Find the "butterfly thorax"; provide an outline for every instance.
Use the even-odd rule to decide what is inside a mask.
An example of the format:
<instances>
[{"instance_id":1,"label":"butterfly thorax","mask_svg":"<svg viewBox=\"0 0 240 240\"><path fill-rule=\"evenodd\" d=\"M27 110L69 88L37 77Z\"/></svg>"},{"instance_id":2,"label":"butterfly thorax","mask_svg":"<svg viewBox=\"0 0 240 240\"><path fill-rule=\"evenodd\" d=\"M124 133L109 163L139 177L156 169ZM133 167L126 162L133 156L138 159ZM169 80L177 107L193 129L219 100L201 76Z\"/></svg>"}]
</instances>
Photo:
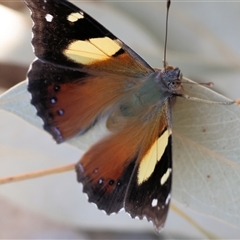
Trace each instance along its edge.
<instances>
[{"instance_id":1,"label":"butterfly thorax","mask_svg":"<svg viewBox=\"0 0 240 240\"><path fill-rule=\"evenodd\" d=\"M159 104L163 103L169 98L173 98L174 96L181 95L183 90L181 82L182 76L181 72L178 68L174 68L170 66L167 67L167 68L163 70L157 69L156 68L154 73L149 74L143 83L132 97L136 98L137 102L142 106L150 104L158 103Z\"/></svg>"},{"instance_id":2,"label":"butterfly thorax","mask_svg":"<svg viewBox=\"0 0 240 240\"><path fill-rule=\"evenodd\" d=\"M156 116L156 114L160 112L168 99L174 99L176 95L182 94L181 75L180 69L176 68L169 67L164 70L157 69L152 73L148 74L141 82L141 84L137 84L137 88L133 89L129 95L125 95L125 97L119 104L115 109L110 116L108 120L108 127L113 124L115 129L120 129L131 121L135 121L137 119L142 119L142 122L147 122Z\"/></svg>"}]
</instances>

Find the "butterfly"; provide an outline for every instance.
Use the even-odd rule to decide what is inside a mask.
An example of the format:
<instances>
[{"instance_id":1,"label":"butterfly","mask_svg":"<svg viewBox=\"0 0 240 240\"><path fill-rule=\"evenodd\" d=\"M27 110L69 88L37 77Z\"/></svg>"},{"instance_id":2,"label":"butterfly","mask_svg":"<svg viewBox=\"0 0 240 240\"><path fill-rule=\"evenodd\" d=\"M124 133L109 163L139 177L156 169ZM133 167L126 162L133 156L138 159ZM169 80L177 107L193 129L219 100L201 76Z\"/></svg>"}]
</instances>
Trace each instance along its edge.
<instances>
[{"instance_id":1,"label":"butterfly","mask_svg":"<svg viewBox=\"0 0 240 240\"><path fill-rule=\"evenodd\" d=\"M116 213L122 208L134 218L145 218L152 222L159 231L164 225L166 220L171 198L172 166L172 141L171 110L177 97L191 98L184 94L182 83L182 74L179 69L165 64L163 69L154 69L129 47L81 9L66 0L23 0L31 12L34 24L32 42L37 59L33 62L28 73L28 89L32 97L31 103L37 108L37 115L41 117L44 123L44 129L50 133L58 144L72 138L84 134L103 118L107 118L106 125L110 133L94 145L87 151L76 165L77 181L83 184L83 191L88 195L89 201L95 203L99 209L104 210L107 214Z\"/></svg>"}]
</instances>

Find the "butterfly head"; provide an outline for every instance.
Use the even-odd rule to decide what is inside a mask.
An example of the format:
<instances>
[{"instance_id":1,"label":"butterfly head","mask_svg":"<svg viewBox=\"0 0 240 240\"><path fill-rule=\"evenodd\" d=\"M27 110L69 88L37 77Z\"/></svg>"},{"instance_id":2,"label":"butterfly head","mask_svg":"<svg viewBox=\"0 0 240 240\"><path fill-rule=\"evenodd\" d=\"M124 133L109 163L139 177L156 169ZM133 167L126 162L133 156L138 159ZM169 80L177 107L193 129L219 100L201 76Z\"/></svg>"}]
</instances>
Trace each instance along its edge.
<instances>
[{"instance_id":1,"label":"butterfly head","mask_svg":"<svg viewBox=\"0 0 240 240\"><path fill-rule=\"evenodd\" d=\"M160 89L165 91L172 95L177 95L182 94L183 89L182 84L182 74L179 68L175 68L171 66L167 66L164 70L159 70L158 79L157 79Z\"/></svg>"}]
</instances>

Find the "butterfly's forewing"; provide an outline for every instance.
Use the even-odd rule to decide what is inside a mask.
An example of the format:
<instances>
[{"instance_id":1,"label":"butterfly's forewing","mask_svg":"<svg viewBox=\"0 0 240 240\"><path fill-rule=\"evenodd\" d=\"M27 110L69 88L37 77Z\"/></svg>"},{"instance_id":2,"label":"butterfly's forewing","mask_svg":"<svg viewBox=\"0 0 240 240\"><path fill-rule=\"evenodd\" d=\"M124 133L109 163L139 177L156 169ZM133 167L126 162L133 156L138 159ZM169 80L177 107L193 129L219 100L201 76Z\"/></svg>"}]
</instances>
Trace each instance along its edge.
<instances>
[{"instance_id":1,"label":"butterfly's forewing","mask_svg":"<svg viewBox=\"0 0 240 240\"><path fill-rule=\"evenodd\" d=\"M171 150L171 136L169 112L170 92L160 90L158 83L160 71L156 72L132 50L101 25L80 9L65 0L24 0L31 11L34 23L33 32L34 36L32 41L37 59L33 64L28 74L29 85L28 89L32 95L32 103L37 109L38 115L43 119L45 129L50 132L57 142L61 142L77 134L85 133L103 114L108 116L108 127L111 131L110 135L90 148L76 166L78 181L82 182L84 191L88 194L90 202L96 203L99 208L104 210L108 213L117 212L123 207L133 217L146 218L152 221L158 229L162 227L166 218L170 201L171 177L172 173Z\"/></svg>"},{"instance_id":2,"label":"butterfly's forewing","mask_svg":"<svg viewBox=\"0 0 240 240\"><path fill-rule=\"evenodd\" d=\"M88 69L118 73L125 75L130 75L134 76L153 72L153 69L132 50L120 40L95 20L83 11L71 3L64 0L24 0L27 5L32 12L32 18L34 22L33 31L33 38L32 43L34 47L35 55L41 60L64 67L72 68L78 70Z\"/></svg>"}]
</instances>

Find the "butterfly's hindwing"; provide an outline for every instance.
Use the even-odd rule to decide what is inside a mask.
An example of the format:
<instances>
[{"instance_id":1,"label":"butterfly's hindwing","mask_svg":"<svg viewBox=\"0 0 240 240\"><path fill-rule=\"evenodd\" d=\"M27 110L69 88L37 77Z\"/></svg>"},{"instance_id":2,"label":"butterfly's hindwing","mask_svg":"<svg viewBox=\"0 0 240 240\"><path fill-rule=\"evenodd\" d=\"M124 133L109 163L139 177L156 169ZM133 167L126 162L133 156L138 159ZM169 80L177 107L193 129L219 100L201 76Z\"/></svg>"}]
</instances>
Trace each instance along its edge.
<instances>
[{"instance_id":1,"label":"butterfly's hindwing","mask_svg":"<svg viewBox=\"0 0 240 240\"><path fill-rule=\"evenodd\" d=\"M78 118L74 118L76 111L74 103L71 108L71 102L79 103L79 92L73 91L77 88L81 88L90 77L90 75L84 72L76 71L70 70L72 69L59 68L54 65L38 60L34 61L28 74L29 83L28 90L32 95L31 103L36 107L37 113L44 121L44 127L54 138L58 143L74 135L78 132L82 131L89 126L91 122L82 123L78 121ZM71 99L67 98L68 92L71 92ZM66 124L67 121L70 124Z\"/></svg>"},{"instance_id":2,"label":"butterfly's hindwing","mask_svg":"<svg viewBox=\"0 0 240 240\"><path fill-rule=\"evenodd\" d=\"M36 60L32 65L28 75L29 84L28 89L32 95L32 99L31 103L37 108L37 114L44 120L44 127L54 138L59 143L70 138L77 134L83 134L91 127L106 113L110 111L112 107L126 94L133 88L137 86L138 82L131 78L125 77L125 81L122 81L122 75L103 74L100 72L94 72L88 73L85 71L75 71L71 69L61 68L51 64ZM109 91L109 89L114 89L114 91ZM130 88L126 87L130 84Z\"/></svg>"}]
</instances>

